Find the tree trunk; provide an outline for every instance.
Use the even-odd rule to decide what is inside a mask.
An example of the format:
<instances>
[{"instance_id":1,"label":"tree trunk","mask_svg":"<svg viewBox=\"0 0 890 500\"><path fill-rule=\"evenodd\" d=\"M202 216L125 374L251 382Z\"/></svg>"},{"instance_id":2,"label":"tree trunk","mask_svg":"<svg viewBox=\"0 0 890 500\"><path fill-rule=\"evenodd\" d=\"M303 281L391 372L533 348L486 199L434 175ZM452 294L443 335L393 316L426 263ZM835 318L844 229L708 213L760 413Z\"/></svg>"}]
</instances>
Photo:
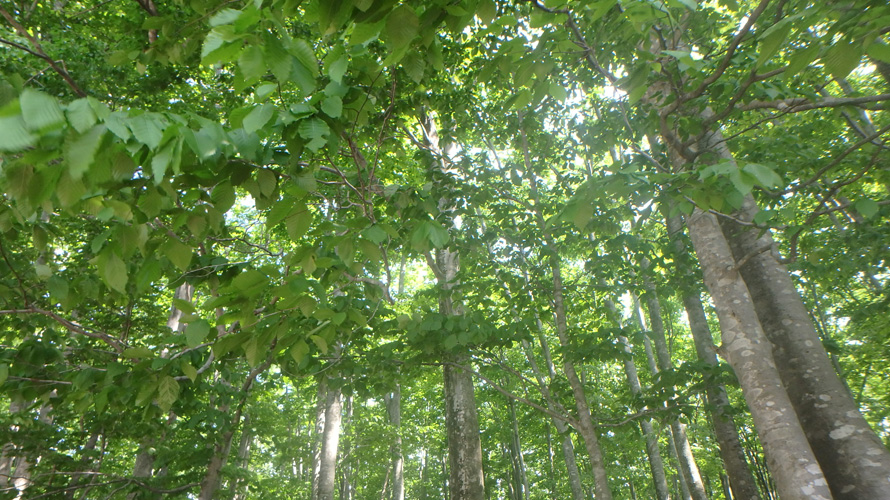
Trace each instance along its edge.
<instances>
[{"instance_id":1,"label":"tree trunk","mask_svg":"<svg viewBox=\"0 0 890 500\"><path fill-rule=\"evenodd\" d=\"M519 432L519 427L516 414L515 406L515 402L511 397L508 401L511 418L512 427L511 438L511 450L512 460L515 465L517 489L522 493L518 497L529 500L529 485Z\"/></svg>"},{"instance_id":2,"label":"tree trunk","mask_svg":"<svg viewBox=\"0 0 890 500\"><path fill-rule=\"evenodd\" d=\"M832 498L825 479L805 436L780 378L767 340L759 323L750 295L735 265L731 252L715 217L696 208L687 220L690 237L702 268L705 282L714 301L723 334L723 349L730 364L737 374L772 472L783 500L827 500Z\"/></svg>"},{"instance_id":3,"label":"tree trunk","mask_svg":"<svg viewBox=\"0 0 890 500\"><path fill-rule=\"evenodd\" d=\"M447 355L443 368L446 428L449 457L449 495L451 500L483 500L484 493L481 443L472 374L458 367L469 362L469 352L462 352L455 354ZM440 290L439 313L445 316L462 315L461 305L454 302L451 290L458 284L459 254L455 249L443 248L436 250L435 262L429 262L434 268ZM436 157L436 162L430 166L430 173L446 175L451 167L449 156L450 144L440 144L434 116L428 113L422 113L421 124L423 128L425 144ZM449 229L454 226L452 200L445 196L437 202Z\"/></svg>"},{"instance_id":4,"label":"tree trunk","mask_svg":"<svg viewBox=\"0 0 890 500\"><path fill-rule=\"evenodd\" d=\"M770 234L727 220L722 224L735 256L742 264L740 271L752 295L759 320L772 345L779 371L812 448L825 474L835 498L839 500L870 499L890 499L890 453L862 416L856 403L836 373L786 268L773 253L774 243ZM758 210L753 199L747 196L739 216L743 220L751 221Z\"/></svg>"},{"instance_id":5,"label":"tree trunk","mask_svg":"<svg viewBox=\"0 0 890 500\"><path fill-rule=\"evenodd\" d=\"M706 395L713 425L721 456L724 464L734 500L760 500L760 496L752 473L746 461L736 426L730 412L731 407L727 393L722 384L706 379ZM683 287L680 293L686 311L698 358L711 367L717 368L718 364L715 347L699 294ZM681 236L683 229L681 220L679 215L665 217L669 236L673 241L677 271L682 276L691 276L691 271L688 262L688 252Z\"/></svg>"},{"instance_id":6,"label":"tree trunk","mask_svg":"<svg viewBox=\"0 0 890 500\"><path fill-rule=\"evenodd\" d=\"M583 386L571 361L563 356L563 369L572 391L578 414L578 424L577 429L585 444L593 472L596 496L597 500L612 500L612 495L608 482L608 475L605 468L605 464ZM541 210L537 187L537 178L532 168L526 134L521 130L521 139L526 173L529 179L532 198L534 202L535 215L540 229L545 232L545 246L544 251L548 256L553 278L553 301L556 330L561 346L565 349L569 349L571 345L567 332L567 323L559 258L552 238L546 231L546 224Z\"/></svg>"},{"instance_id":7,"label":"tree trunk","mask_svg":"<svg viewBox=\"0 0 890 500\"><path fill-rule=\"evenodd\" d=\"M244 419L242 427L242 432L239 444L238 455L238 466L245 471L249 469L250 461L250 449L253 437L252 430L249 425L250 423L250 415L246 415ZM246 500L248 492L248 481L244 479L238 479L232 483L233 500Z\"/></svg>"},{"instance_id":8,"label":"tree trunk","mask_svg":"<svg viewBox=\"0 0 890 500\"><path fill-rule=\"evenodd\" d=\"M685 425L680 421L678 417L674 417L671 421L671 433L676 445L680 470L687 483L693 500L708 500L708 496L705 490L703 482L689 443ZM646 298L651 336L654 344L657 364L661 371L667 371L673 369L670 353L666 341L660 306L657 296L657 291L652 283L644 277L644 282L648 293Z\"/></svg>"},{"instance_id":9,"label":"tree trunk","mask_svg":"<svg viewBox=\"0 0 890 500\"><path fill-rule=\"evenodd\" d=\"M400 385L396 383L396 386L392 393L385 395L385 402L390 423L395 430L395 435L394 442L391 448L392 456L392 500L404 500L405 496L404 485L404 459L402 451L401 422L401 398Z\"/></svg>"},{"instance_id":10,"label":"tree trunk","mask_svg":"<svg viewBox=\"0 0 890 500\"><path fill-rule=\"evenodd\" d=\"M339 388L333 388L325 382L324 399L325 403L324 420L324 428L321 441L318 471L318 477L312 497L318 500L333 500L335 491L337 458L341 426L341 413L342 409L341 398L341 392Z\"/></svg>"}]
</instances>

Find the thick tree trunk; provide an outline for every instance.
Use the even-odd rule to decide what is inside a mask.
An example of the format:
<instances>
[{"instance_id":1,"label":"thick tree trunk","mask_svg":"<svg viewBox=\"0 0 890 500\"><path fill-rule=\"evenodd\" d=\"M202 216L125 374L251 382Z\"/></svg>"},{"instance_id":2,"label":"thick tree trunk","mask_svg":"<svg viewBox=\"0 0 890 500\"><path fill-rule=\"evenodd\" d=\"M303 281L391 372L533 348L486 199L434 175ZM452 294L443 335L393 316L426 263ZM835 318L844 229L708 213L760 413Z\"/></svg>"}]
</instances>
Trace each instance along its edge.
<instances>
[{"instance_id":1,"label":"thick tree trunk","mask_svg":"<svg viewBox=\"0 0 890 500\"><path fill-rule=\"evenodd\" d=\"M818 463L801 428L772 358L772 352L758 320L751 297L735 265L732 254L715 217L696 208L687 219L689 233L704 274L704 279L714 301L723 334L723 348L730 364L737 374L773 475L783 500L829 500L832 496Z\"/></svg>"},{"instance_id":2,"label":"thick tree trunk","mask_svg":"<svg viewBox=\"0 0 890 500\"><path fill-rule=\"evenodd\" d=\"M484 500L484 484L482 472L482 454L478 420L475 402L472 374L451 364L445 364L444 369L445 403L446 409L446 426L449 456L449 491L452 500ZM468 354L453 356L455 364L462 365L469 362Z\"/></svg>"},{"instance_id":3,"label":"thick tree trunk","mask_svg":"<svg viewBox=\"0 0 890 500\"><path fill-rule=\"evenodd\" d=\"M752 473L746 461L736 426L730 412L731 406L724 386L706 379L706 394L716 437L734 500L760 500L760 496ZM698 293L684 288L680 293L686 311L698 358L711 367L718 367L716 351L700 297ZM665 217L669 236L673 241L677 270L681 276L689 276L691 271L687 261L688 255L685 243L681 239L683 224L679 215Z\"/></svg>"},{"instance_id":4,"label":"thick tree trunk","mask_svg":"<svg viewBox=\"0 0 890 500\"><path fill-rule=\"evenodd\" d=\"M774 244L771 234L727 220L721 223L737 260L743 263L740 272L751 292L759 320L772 345L780 374L812 448L825 474L833 493L838 500L871 499L890 499L890 453L862 416L856 403L838 376L785 266L779 262L773 252ZM747 197L739 214L740 219L751 221L758 210L753 198Z\"/></svg>"}]
</instances>

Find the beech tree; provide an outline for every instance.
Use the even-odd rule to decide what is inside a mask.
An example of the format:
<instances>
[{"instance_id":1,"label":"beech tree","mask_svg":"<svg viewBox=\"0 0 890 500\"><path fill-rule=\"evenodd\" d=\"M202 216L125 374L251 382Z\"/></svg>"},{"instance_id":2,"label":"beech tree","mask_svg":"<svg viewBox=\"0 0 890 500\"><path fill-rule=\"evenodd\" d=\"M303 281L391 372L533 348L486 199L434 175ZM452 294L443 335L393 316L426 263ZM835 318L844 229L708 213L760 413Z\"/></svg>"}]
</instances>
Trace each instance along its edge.
<instances>
[{"instance_id":1,"label":"beech tree","mask_svg":"<svg viewBox=\"0 0 890 500\"><path fill-rule=\"evenodd\" d=\"M890 98L890 7L880 2L557 0L205 0L81 2L7 2L0 6L0 383L0 495L4 498L219 498L417 499L660 498L890 499L888 338L887 103Z\"/></svg>"}]
</instances>

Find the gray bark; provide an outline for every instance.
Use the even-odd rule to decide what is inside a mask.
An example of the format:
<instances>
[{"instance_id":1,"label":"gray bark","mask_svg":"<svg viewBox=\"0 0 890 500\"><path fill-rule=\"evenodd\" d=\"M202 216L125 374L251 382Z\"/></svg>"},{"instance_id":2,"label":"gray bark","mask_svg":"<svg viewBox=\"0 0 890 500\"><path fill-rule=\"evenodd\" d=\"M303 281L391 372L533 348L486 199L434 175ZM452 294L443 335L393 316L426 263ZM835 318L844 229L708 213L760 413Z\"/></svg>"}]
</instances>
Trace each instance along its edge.
<instances>
[{"instance_id":1,"label":"gray bark","mask_svg":"<svg viewBox=\"0 0 890 500\"><path fill-rule=\"evenodd\" d=\"M751 413L772 473L783 500L830 500L832 496L818 463L802 430L773 360L771 349L758 320L750 294L735 266L732 254L715 217L696 208L687 219L687 227L704 274L704 279L714 301L723 335L723 349L730 364L735 370Z\"/></svg>"},{"instance_id":2,"label":"gray bark","mask_svg":"<svg viewBox=\"0 0 890 500\"><path fill-rule=\"evenodd\" d=\"M862 416L856 403L837 374L787 270L770 250L775 247L771 235L727 220L723 226L737 260L748 260L740 269L743 278L751 291L757 313L766 335L773 344L773 350L781 375L808 439L822 467L833 493L838 500L871 499L890 499L890 453ZM739 216L745 220L751 220L758 209L753 199L747 198Z\"/></svg>"},{"instance_id":3,"label":"gray bark","mask_svg":"<svg viewBox=\"0 0 890 500\"><path fill-rule=\"evenodd\" d=\"M732 497L736 500L759 500L760 496L752 473L745 458L745 454L739 438L738 431L730 412L731 406L725 388L720 384L706 380L706 396L711 412L711 418L720 452L732 492ZM698 292L683 289L680 294L686 311L696 350L699 359L710 366L716 368L718 363L713 339ZM683 223L678 215L665 217L669 236L673 241L678 273L687 277L691 272L687 260L689 255L685 244L680 237L683 230Z\"/></svg>"},{"instance_id":4,"label":"gray bark","mask_svg":"<svg viewBox=\"0 0 890 500\"><path fill-rule=\"evenodd\" d=\"M679 465L693 500L708 500L708 496L705 490L701 476L693 455L686 431L686 427L677 416L671 420L671 433L676 445ZM654 344L657 364L661 371L671 370L673 369L670 353L666 342L660 306L657 296L657 292L653 284L646 279L644 279L648 293L646 301L651 329L651 337Z\"/></svg>"},{"instance_id":5,"label":"gray bark","mask_svg":"<svg viewBox=\"0 0 890 500\"><path fill-rule=\"evenodd\" d=\"M324 429L321 441L317 480L312 497L318 500L334 500L337 458L341 426L341 414L342 408L340 388L332 388L325 383L324 400Z\"/></svg>"},{"instance_id":6,"label":"gray bark","mask_svg":"<svg viewBox=\"0 0 890 500\"><path fill-rule=\"evenodd\" d=\"M404 485L404 459L402 451L401 422L401 397L400 386L398 383L391 394L385 395L385 400L389 421L395 430L395 436L393 444L391 448L392 452L392 500L404 500L405 496Z\"/></svg>"}]
</instances>

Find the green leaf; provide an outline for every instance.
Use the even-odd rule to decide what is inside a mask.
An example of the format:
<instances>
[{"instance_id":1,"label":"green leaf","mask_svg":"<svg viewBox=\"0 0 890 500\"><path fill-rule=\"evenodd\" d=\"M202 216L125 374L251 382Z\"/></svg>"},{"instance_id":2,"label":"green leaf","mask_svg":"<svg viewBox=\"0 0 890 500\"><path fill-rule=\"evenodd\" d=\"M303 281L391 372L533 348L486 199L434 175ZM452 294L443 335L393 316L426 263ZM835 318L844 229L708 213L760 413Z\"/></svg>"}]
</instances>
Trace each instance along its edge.
<instances>
[{"instance_id":1,"label":"green leaf","mask_svg":"<svg viewBox=\"0 0 890 500\"><path fill-rule=\"evenodd\" d=\"M262 195L269 198L274 192L277 185L277 179L275 173L268 169L259 169L256 174L256 180Z\"/></svg>"},{"instance_id":2,"label":"green leaf","mask_svg":"<svg viewBox=\"0 0 890 500\"><path fill-rule=\"evenodd\" d=\"M879 40L877 40L869 45L866 51L869 57L873 58L882 62L890 64L890 45L884 43Z\"/></svg>"},{"instance_id":3,"label":"green leaf","mask_svg":"<svg viewBox=\"0 0 890 500\"><path fill-rule=\"evenodd\" d=\"M346 72L348 67L348 59L346 56L342 56L332 63L328 71L328 73L332 81L334 81L338 83L342 83L342 79Z\"/></svg>"},{"instance_id":4,"label":"green leaf","mask_svg":"<svg viewBox=\"0 0 890 500\"><path fill-rule=\"evenodd\" d=\"M383 243L387 238L387 233L381 228L377 225L374 225L362 231L362 235L366 238L374 243L379 244Z\"/></svg>"},{"instance_id":5,"label":"green leaf","mask_svg":"<svg viewBox=\"0 0 890 500\"><path fill-rule=\"evenodd\" d=\"M99 268L100 275L104 282L111 288L123 294L126 293L126 285L128 280L127 271L127 267L123 260L116 254L107 248L100 256L97 263Z\"/></svg>"},{"instance_id":6,"label":"green leaf","mask_svg":"<svg viewBox=\"0 0 890 500\"><path fill-rule=\"evenodd\" d=\"M232 284L233 288L245 295L255 295L262 291L268 282L268 277L264 274L256 270L250 269L241 273L233 279Z\"/></svg>"},{"instance_id":7,"label":"green leaf","mask_svg":"<svg viewBox=\"0 0 890 500\"><path fill-rule=\"evenodd\" d=\"M797 50L790 56L788 66L785 71L783 76L787 79L797 74L811 64L818 54L820 46L813 42L811 45L805 48Z\"/></svg>"},{"instance_id":8,"label":"green leaf","mask_svg":"<svg viewBox=\"0 0 890 500\"><path fill-rule=\"evenodd\" d=\"M186 343L188 347L194 348L204 342L211 329L210 324L205 320L202 319L195 321L189 323L185 331Z\"/></svg>"},{"instance_id":9,"label":"green leaf","mask_svg":"<svg viewBox=\"0 0 890 500\"><path fill-rule=\"evenodd\" d=\"M387 40L390 46L391 50L396 51L406 48L415 39L419 32L419 20L413 9L407 5L403 4L398 7L391 12L386 22L386 30Z\"/></svg>"},{"instance_id":10,"label":"green leaf","mask_svg":"<svg viewBox=\"0 0 890 500\"><path fill-rule=\"evenodd\" d=\"M24 119L19 115L14 116L0 117L0 128L3 132L0 135L0 151L11 152L17 152L32 146L36 143L37 137L32 134L26 129Z\"/></svg>"},{"instance_id":11,"label":"green leaf","mask_svg":"<svg viewBox=\"0 0 890 500\"><path fill-rule=\"evenodd\" d=\"M193 383L197 379L198 373L195 367L186 361L187 360L182 359L180 363L180 367L184 375L186 375Z\"/></svg>"},{"instance_id":12,"label":"green leaf","mask_svg":"<svg viewBox=\"0 0 890 500\"><path fill-rule=\"evenodd\" d=\"M65 118L61 108L57 100L50 96L41 92L29 88L25 88L20 97L20 102L22 113L26 126L30 130L39 130L48 129L59 125L65 122Z\"/></svg>"},{"instance_id":13,"label":"green leaf","mask_svg":"<svg viewBox=\"0 0 890 500\"><path fill-rule=\"evenodd\" d=\"M342 99L336 96L332 96L325 99L321 106L322 111L330 117L333 118L338 118L342 115L343 106Z\"/></svg>"},{"instance_id":14,"label":"green leaf","mask_svg":"<svg viewBox=\"0 0 890 500\"><path fill-rule=\"evenodd\" d=\"M244 79L249 82L257 80L266 74L266 66L263 57L262 49L254 44L244 49L238 59L238 66Z\"/></svg>"},{"instance_id":15,"label":"green leaf","mask_svg":"<svg viewBox=\"0 0 890 500\"><path fill-rule=\"evenodd\" d=\"M429 241L436 248L443 248L450 238L449 231L436 222L430 222Z\"/></svg>"},{"instance_id":16,"label":"green leaf","mask_svg":"<svg viewBox=\"0 0 890 500\"><path fill-rule=\"evenodd\" d=\"M174 140L168 142L165 146L152 157L151 166L152 177L156 185L159 185L163 180L171 163L173 162L176 148L175 143L178 142Z\"/></svg>"},{"instance_id":17,"label":"green leaf","mask_svg":"<svg viewBox=\"0 0 890 500\"><path fill-rule=\"evenodd\" d=\"M289 353L296 363L300 363L305 357L309 351L309 347L307 343L303 340L299 340L289 351Z\"/></svg>"},{"instance_id":18,"label":"green leaf","mask_svg":"<svg viewBox=\"0 0 890 500\"><path fill-rule=\"evenodd\" d=\"M275 111L275 106L268 104L262 104L253 108L242 121L242 127L248 132L254 132L260 129L266 125L272 117Z\"/></svg>"},{"instance_id":19,"label":"green leaf","mask_svg":"<svg viewBox=\"0 0 890 500\"><path fill-rule=\"evenodd\" d=\"M69 123L77 132L82 133L91 128L96 122L97 118L88 99L84 98L73 101L68 105L66 111L66 115Z\"/></svg>"},{"instance_id":20,"label":"green leaf","mask_svg":"<svg viewBox=\"0 0 890 500\"><path fill-rule=\"evenodd\" d=\"M121 358L131 358L135 359L150 358L154 356L153 352L149 348L142 346L125 349L121 354Z\"/></svg>"},{"instance_id":21,"label":"green leaf","mask_svg":"<svg viewBox=\"0 0 890 500\"><path fill-rule=\"evenodd\" d=\"M866 218L870 218L875 216L878 212L880 207L878 203L870 199L864 198L856 201L853 205L856 210Z\"/></svg>"},{"instance_id":22,"label":"green leaf","mask_svg":"<svg viewBox=\"0 0 890 500\"><path fill-rule=\"evenodd\" d=\"M7 380L9 372L9 368L7 364L0 364L0 387Z\"/></svg>"},{"instance_id":23,"label":"green leaf","mask_svg":"<svg viewBox=\"0 0 890 500\"><path fill-rule=\"evenodd\" d=\"M255 366L259 364L260 360L260 351L257 338L256 336L252 336L249 340L242 345L245 355L247 361L250 366Z\"/></svg>"},{"instance_id":24,"label":"green leaf","mask_svg":"<svg viewBox=\"0 0 890 500\"><path fill-rule=\"evenodd\" d=\"M132 132L134 137L140 142L146 145L153 150L159 146L163 136L163 132L161 127L156 119L152 115L145 113L131 118L127 121L127 125ZM121 138L126 140L126 138L122 137Z\"/></svg>"},{"instance_id":25,"label":"green leaf","mask_svg":"<svg viewBox=\"0 0 890 500\"><path fill-rule=\"evenodd\" d=\"M158 385L156 401L163 412L169 412L173 404L178 398L180 391L180 387L177 381L172 376L166 375L160 378Z\"/></svg>"},{"instance_id":26,"label":"green leaf","mask_svg":"<svg viewBox=\"0 0 890 500\"><path fill-rule=\"evenodd\" d=\"M291 240L296 241L300 239L307 231L311 225L313 218L312 212L303 204L301 204L301 208L298 209L285 219L286 229Z\"/></svg>"},{"instance_id":27,"label":"green leaf","mask_svg":"<svg viewBox=\"0 0 890 500\"><path fill-rule=\"evenodd\" d=\"M313 48L304 39L295 39L292 43L292 50L294 55L299 63L310 72L313 77L317 77L319 73L318 63Z\"/></svg>"},{"instance_id":28,"label":"green leaf","mask_svg":"<svg viewBox=\"0 0 890 500\"><path fill-rule=\"evenodd\" d=\"M773 188L782 186L784 183L781 177L773 170L767 166L755 163L748 163L741 169L744 171L754 176L754 177L761 186L767 188Z\"/></svg>"},{"instance_id":29,"label":"green leaf","mask_svg":"<svg viewBox=\"0 0 890 500\"><path fill-rule=\"evenodd\" d=\"M319 350L321 350L323 354L328 354L328 345L326 340L322 337L318 335L310 335L310 340L317 346Z\"/></svg>"},{"instance_id":30,"label":"green leaf","mask_svg":"<svg viewBox=\"0 0 890 500\"><path fill-rule=\"evenodd\" d=\"M487 25L497 16L497 6L493 0L480 0L476 8L476 15L483 24Z\"/></svg>"},{"instance_id":31,"label":"green leaf","mask_svg":"<svg viewBox=\"0 0 890 500\"><path fill-rule=\"evenodd\" d=\"M226 24L230 24L237 20L241 15L242 11L229 8L221 10L211 17L209 21L210 26L214 27Z\"/></svg>"},{"instance_id":32,"label":"green leaf","mask_svg":"<svg viewBox=\"0 0 890 500\"><path fill-rule=\"evenodd\" d=\"M778 52L779 49L787 38L792 26L789 18L786 18L766 30L763 35L759 47L759 55L755 67L759 68Z\"/></svg>"},{"instance_id":33,"label":"green leaf","mask_svg":"<svg viewBox=\"0 0 890 500\"><path fill-rule=\"evenodd\" d=\"M173 264L182 271L186 271L191 263L192 257L192 248L173 238L171 238L164 246L164 253Z\"/></svg>"},{"instance_id":34,"label":"green leaf","mask_svg":"<svg viewBox=\"0 0 890 500\"><path fill-rule=\"evenodd\" d=\"M98 150L104 136L106 129L104 125L96 125L88 132L70 141L65 143L65 158L67 159L69 175L75 180L81 179L93 164Z\"/></svg>"},{"instance_id":35,"label":"green leaf","mask_svg":"<svg viewBox=\"0 0 890 500\"><path fill-rule=\"evenodd\" d=\"M862 55L862 47L860 43L842 40L829 47L822 59L822 61L829 73L836 79L840 79L844 78L854 69L858 66Z\"/></svg>"}]
</instances>

